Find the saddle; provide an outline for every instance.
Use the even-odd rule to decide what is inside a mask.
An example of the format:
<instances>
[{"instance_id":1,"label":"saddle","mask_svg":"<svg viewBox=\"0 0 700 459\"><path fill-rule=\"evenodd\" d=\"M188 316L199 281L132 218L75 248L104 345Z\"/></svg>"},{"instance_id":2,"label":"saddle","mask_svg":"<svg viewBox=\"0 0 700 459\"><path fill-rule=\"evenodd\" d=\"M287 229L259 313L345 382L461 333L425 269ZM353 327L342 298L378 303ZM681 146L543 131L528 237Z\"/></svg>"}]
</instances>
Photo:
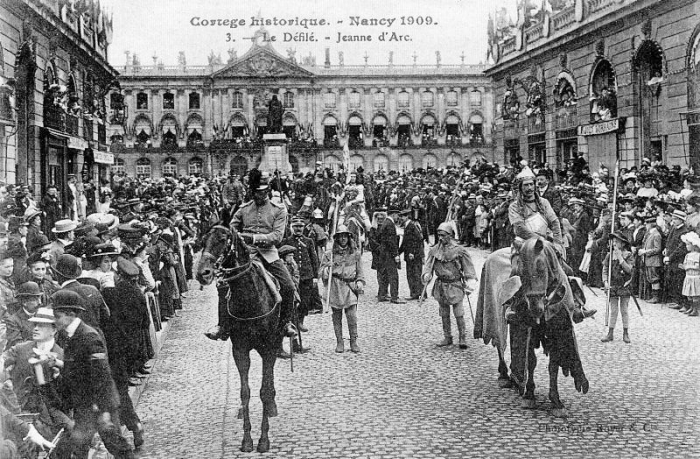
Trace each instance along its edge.
<instances>
[{"instance_id":1,"label":"saddle","mask_svg":"<svg viewBox=\"0 0 700 459\"><path fill-rule=\"evenodd\" d=\"M228 298L230 301L233 290L236 290L236 294L237 303L249 306L263 300L267 297L273 299L275 308L280 304L282 300L279 290L279 283L265 268L261 261L251 260L251 262L233 271L224 281L229 284ZM228 311L231 316L239 315L231 311L231 303L229 300Z\"/></svg>"}]
</instances>

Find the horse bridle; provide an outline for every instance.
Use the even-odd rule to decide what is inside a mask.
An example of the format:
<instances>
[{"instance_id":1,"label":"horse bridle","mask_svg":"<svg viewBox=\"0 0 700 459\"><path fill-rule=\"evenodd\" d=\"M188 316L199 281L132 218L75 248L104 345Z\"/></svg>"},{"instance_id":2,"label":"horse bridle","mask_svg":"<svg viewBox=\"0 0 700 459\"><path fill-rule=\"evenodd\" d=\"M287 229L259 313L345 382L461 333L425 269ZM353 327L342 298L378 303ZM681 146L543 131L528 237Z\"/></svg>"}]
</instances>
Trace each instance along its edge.
<instances>
[{"instance_id":1,"label":"horse bridle","mask_svg":"<svg viewBox=\"0 0 700 459\"><path fill-rule=\"evenodd\" d=\"M237 250L234 244L232 243L234 238L232 230L224 225L216 224L210 228L207 234L211 233L215 229L220 229L224 231L227 236L226 243L226 249L218 258L206 250L206 246L203 250L201 257L208 259L213 260L215 271L224 273L230 269L226 268L222 268L221 264L232 252L235 258L237 255Z\"/></svg>"}]
</instances>

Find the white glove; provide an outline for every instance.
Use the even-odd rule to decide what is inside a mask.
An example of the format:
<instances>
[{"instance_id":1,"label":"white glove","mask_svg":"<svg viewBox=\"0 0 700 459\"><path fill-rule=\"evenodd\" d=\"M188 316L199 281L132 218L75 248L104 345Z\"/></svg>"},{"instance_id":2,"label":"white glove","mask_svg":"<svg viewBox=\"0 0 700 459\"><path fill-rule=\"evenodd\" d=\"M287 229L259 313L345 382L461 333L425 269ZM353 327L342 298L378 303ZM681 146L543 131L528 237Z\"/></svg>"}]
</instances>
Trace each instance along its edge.
<instances>
[{"instance_id":1,"label":"white glove","mask_svg":"<svg viewBox=\"0 0 700 459\"><path fill-rule=\"evenodd\" d=\"M477 280L474 278L469 278L471 279L467 279L465 287L467 293L471 293L472 292L476 289L477 285Z\"/></svg>"},{"instance_id":2,"label":"white glove","mask_svg":"<svg viewBox=\"0 0 700 459\"><path fill-rule=\"evenodd\" d=\"M41 447L50 449L56 447L53 443L46 439L38 432L34 426L30 424L29 429L27 436L23 439L24 441L28 440L37 445Z\"/></svg>"}]
</instances>

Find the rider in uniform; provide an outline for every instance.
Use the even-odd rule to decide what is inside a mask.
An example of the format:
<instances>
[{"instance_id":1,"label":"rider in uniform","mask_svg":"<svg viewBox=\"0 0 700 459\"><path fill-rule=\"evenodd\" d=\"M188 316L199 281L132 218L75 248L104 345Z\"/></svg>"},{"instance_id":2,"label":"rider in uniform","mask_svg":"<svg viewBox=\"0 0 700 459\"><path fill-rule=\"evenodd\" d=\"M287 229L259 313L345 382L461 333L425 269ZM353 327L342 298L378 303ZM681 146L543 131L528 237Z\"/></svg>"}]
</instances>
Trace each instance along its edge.
<instances>
[{"instance_id":1,"label":"rider in uniform","mask_svg":"<svg viewBox=\"0 0 700 459\"><path fill-rule=\"evenodd\" d=\"M295 289L294 283L284 263L279 257L276 245L282 242L286 226L287 212L284 204L277 204L269 199L269 186L258 169L252 169L249 174L249 186L253 199L243 204L235 213L230 224L240 235L250 251L252 256L258 258L270 274L279 281L279 289L282 299L280 317L280 323L284 324L284 335L289 336L296 336L296 331L291 321ZM220 339L225 341L230 335L231 329L226 307L227 286L224 292L219 289L219 324L206 333L207 337L214 340Z\"/></svg>"}]
</instances>

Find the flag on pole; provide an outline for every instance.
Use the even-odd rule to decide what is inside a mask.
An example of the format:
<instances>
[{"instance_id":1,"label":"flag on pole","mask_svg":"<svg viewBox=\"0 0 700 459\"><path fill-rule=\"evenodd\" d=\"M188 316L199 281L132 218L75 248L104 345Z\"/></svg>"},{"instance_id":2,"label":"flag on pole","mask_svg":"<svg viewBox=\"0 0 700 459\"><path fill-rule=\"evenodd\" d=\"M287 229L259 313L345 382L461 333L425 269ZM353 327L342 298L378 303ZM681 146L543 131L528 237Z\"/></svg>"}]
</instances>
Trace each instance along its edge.
<instances>
[{"instance_id":1,"label":"flag on pole","mask_svg":"<svg viewBox=\"0 0 700 459\"><path fill-rule=\"evenodd\" d=\"M343 163L344 169L346 173L346 186L350 181L350 154L349 150L348 141L346 141L343 148Z\"/></svg>"}]
</instances>

